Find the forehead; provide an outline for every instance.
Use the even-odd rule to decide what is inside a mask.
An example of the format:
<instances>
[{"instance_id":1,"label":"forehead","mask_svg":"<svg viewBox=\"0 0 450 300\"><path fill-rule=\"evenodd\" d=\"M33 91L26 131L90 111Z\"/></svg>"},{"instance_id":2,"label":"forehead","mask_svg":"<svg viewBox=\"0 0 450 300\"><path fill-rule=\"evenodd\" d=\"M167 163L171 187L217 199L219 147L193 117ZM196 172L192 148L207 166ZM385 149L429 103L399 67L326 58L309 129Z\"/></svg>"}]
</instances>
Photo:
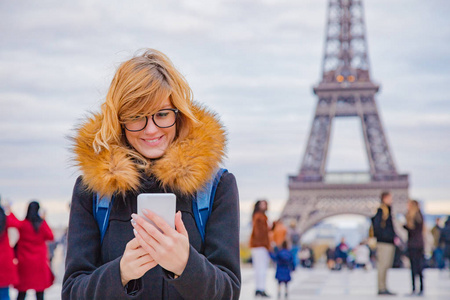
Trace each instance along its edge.
<instances>
[{"instance_id":1,"label":"forehead","mask_svg":"<svg viewBox=\"0 0 450 300\"><path fill-rule=\"evenodd\" d=\"M170 99L170 97L167 97L163 102L162 100L161 107L162 108L173 107L173 105Z\"/></svg>"},{"instance_id":2,"label":"forehead","mask_svg":"<svg viewBox=\"0 0 450 300\"><path fill-rule=\"evenodd\" d=\"M133 100L135 101L130 101L128 105L122 107L120 115L124 118L139 115L151 115L164 108L171 108L172 106L171 102L170 97L164 96L164 100L158 99L159 100L148 98L144 98Z\"/></svg>"}]
</instances>

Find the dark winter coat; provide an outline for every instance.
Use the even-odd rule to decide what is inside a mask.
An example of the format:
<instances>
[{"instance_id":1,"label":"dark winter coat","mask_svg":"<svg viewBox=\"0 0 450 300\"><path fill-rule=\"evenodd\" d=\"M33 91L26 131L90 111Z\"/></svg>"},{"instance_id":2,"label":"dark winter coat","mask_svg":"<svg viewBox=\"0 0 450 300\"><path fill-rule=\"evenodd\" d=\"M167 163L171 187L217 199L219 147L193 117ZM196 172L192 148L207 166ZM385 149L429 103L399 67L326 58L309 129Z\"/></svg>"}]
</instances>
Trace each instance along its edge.
<instances>
[{"instance_id":1,"label":"dark winter coat","mask_svg":"<svg viewBox=\"0 0 450 300\"><path fill-rule=\"evenodd\" d=\"M374 234L378 242L390 243L392 244L394 243L394 239L396 236L396 234L394 230L392 218L391 207L387 207L389 208L389 215L387 219L383 225L382 218L382 209L378 208L376 215L372 218L372 222Z\"/></svg>"},{"instance_id":2,"label":"dark winter coat","mask_svg":"<svg viewBox=\"0 0 450 300\"><path fill-rule=\"evenodd\" d=\"M414 228L410 228L406 225L403 227L407 230L408 234L408 239L407 243L408 249L424 249L423 228L423 218L421 215L420 218L414 220Z\"/></svg>"},{"instance_id":3,"label":"dark winter coat","mask_svg":"<svg viewBox=\"0 0 450 300\"><path fill-rule=\"evenodd\" d=\"M444 256L450 259L450 217L449 217L446 222L444 228L442 228L439 241L440 244L444 244Z\"/></svg>"},{"instance_id":4,"label":"dark winter coat","mask_svg":"<svg viewBox=\"0 0 450 300\"><path fill-rule=\"evenodd\" d=\"M62 300L121 299L186 299L199 300L238 299L240 291L239 222L238 192L235 177L226 171L222 176L218 185L211 213L206 228L204 246L196 225L192 209L192 194L210 179L222 158L225 142L223 129L213 115L195 106L194 112L202 125L194 128L184 140L177 140L169 147L163 157L155 161L145 174L138 172L132 160L127 158L127 148L118 145L98 155L92 150L92 139L101 124L101 117L97 116L82 127L75 139L76 158L84 175L78 179L74 187L68 233L68 247L62 293ZM143 193L175 193L177 197L176 210L181 210L183 222L189 235L190 249L187 265L180 277L174 280L172 274L157 265L139 279L130 281L127 286L133 286L134 295L130 295L122 285L120 273L120 260L126 245L134 237L130 215L137 212L136 195ZM109 194L113 191L118 192L112 207L109 224L102 245L100 241L100 233L92 212L94 192Z\"/></svg>"}]
</instances>

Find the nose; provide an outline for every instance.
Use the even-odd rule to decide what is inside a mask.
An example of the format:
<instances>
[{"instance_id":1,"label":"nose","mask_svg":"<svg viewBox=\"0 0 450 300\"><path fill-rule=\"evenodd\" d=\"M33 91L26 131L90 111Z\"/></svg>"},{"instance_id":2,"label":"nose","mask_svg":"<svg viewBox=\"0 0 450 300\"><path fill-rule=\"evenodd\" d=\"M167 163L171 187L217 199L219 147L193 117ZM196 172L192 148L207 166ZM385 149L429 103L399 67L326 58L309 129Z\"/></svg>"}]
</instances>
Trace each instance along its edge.
<instances>
[{"instance_id":1,"label":"nose","mask_svg":"<svg viewBox=\"0 0 450 300\"><path fill-rule=\"evenodd\" d=\"M144 133L149 134L151 134L157 132L159 129L154 122L152 117L149 116L148 119L146 127L144 129Z\"/></svg>"}]
</instances>

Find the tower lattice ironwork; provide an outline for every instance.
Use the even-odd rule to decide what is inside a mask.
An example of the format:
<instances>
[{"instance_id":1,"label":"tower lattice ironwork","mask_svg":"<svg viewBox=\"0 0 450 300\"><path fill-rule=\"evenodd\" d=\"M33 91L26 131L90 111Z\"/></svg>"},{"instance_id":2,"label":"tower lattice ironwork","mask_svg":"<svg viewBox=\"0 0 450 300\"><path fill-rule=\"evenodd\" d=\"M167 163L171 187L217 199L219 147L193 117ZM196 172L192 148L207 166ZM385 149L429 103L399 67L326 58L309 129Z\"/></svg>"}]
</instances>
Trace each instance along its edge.
<instances>
[{"instance_id":1,"label":"tower lattice ironwork","mask_svg":"<svg viewBox=\"0 0 450 300\"><path fill-rule=\"evenodd\" d=\"M379 205L379 197L382 191L387 190L393 194L393 208L395 213L405 213L409 183L407 174L398 174L379 115L375 99L379 87L371 79L362 0L329 0L328 17L322 69L322 80L313 89L318 99L308 141L299 174L289 177L289 198L282 213L282 219L297 219L297 230L302 233L325 218L340 214L355 214L371 216ZM360 119L370 169L368 173L360 172L326 172L325 168L333 119L337 117L356 117Z\"/></svg>"}]
</instances>

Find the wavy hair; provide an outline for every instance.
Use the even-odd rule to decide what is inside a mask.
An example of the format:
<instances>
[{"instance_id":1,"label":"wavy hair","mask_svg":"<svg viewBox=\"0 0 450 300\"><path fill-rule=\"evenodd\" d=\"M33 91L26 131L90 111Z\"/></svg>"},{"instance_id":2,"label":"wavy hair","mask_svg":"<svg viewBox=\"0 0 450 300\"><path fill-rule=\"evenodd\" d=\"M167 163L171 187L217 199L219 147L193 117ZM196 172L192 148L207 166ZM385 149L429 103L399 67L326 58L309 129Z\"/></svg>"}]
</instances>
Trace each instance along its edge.
<instances>
[{"instance_id":1,"label":"wavy hair","mask_svg":"<svg viewBox=\"0 0 450 300\"><path fill-rule=\"evenodd\" d=\"M410 205L407 212L406 217L406 224L409 229L415 229L417 223L418 224L419 224L423 222L423 218L418 201L414 200L409 200Z\"/></svg>"},{"instance_id":2,"label":"wavy hair","mask_svg":"<svg viewBox=\"0 0 450 300\"><path fill-rule=\"evenodd\" d=\"M268 204L267 201L268 200L263 199L261 200L257 200L255 203L252 215L252 217L258 212L260 212L265 213L265 212L261 207L262 203Z\"/></svg>"},{"instance_id":3,"label":"wavy hair","mask_svg":"<svg viewBox=\"0 0 450 300\"><path fill-rule=\"evenodd\" d=\"M6 230L6 215L4 210L3 207L0 206L0 238Z\"/></svg>"},{"instance_id":4,"label":"wavy hair","mask_svg":"<svg viewBox=\"0 0 450 300\"><path fill-rule=\"evenodd\" d=\"M116 145L130 147L131 155L146 165L146 158L129 146L124 133L123 124L135 118L155 114L161 107L163 102L169 98L173 106L179 110L176 126L176 139L185 137L193 126L198 122L192 111L193 93L184 77L174 66L167 56L161 52L153 49L144 49L142 54L138 54L121 64L115 74L106 97L106 101L102 104L101 109L102 124L100 130L96 133L93 144L94 150L98 153L104 148L109 150L111 146Z\"/></svg>"}]
</instances>

